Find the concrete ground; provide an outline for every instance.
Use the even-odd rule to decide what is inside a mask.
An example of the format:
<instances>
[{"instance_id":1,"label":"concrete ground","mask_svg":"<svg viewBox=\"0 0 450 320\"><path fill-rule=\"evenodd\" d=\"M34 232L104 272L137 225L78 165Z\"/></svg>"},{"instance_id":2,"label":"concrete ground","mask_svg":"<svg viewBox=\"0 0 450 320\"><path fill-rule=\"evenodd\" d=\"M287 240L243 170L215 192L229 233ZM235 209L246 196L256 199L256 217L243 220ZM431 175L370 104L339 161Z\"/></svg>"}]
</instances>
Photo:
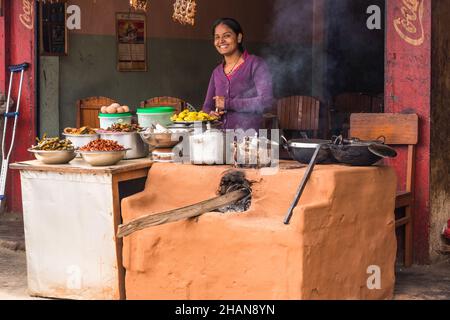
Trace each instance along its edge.
<instances>
[{"instance_id":1,"label":"concrete ground","mask_svg":"<svg viewBox=\"0 0 450 320\"><path fill-rule=\"evenodd\" d=\"M27 293L27 282L26 259L24 248L23 225L21 221L15 216L0 216L0 300L21 300L38 299L30 297ZM408 269L398 268L396 276L395 300L450 300L450 258L439 263L429 266L414 266Z\"/></svg>"}]
</instances>

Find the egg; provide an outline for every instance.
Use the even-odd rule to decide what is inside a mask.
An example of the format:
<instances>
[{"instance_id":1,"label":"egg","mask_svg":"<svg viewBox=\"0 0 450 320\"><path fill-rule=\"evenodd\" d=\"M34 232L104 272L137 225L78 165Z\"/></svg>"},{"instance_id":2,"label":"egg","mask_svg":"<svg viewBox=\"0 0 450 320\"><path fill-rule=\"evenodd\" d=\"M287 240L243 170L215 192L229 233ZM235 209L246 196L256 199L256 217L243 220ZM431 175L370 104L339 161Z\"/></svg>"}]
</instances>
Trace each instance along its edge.
<instances>
[{"instance_id":1,"label":"egg","mask_svg":"<svg viewBox=\"0 0 450 320\"><path fill-rule=\"evenodd\" d=\"M120 107L116 109L117 111L117 113L124 113L124 111L123 107Z\"/></svg>"},{"instance_id":2,"label":"egg","mask_svg":"<svg viewBox=\"0 0 450 320\"><path fill-rule=\"evenodd\" d=\"M105 114L106 112L107 114L107 107L106 106L102 106L101 109L101 113Z\"/></svg>"},{"instance_id":3,"label":"egg","mask_svg":"<svg viewBox=\"0 0 450 320\"><path fill-rule=\"evenodd\" d=\"M120 104L116 103L114 103L110 105L110 107L114 107L116 109L120 107Z\"/></svg>"},{"instance_id":4,"label":"egg","mask_svg":"<svg viewBox=\"0 0 450 320\"><path fill-rule=\"evenodd\" d=\"M107 113L113 114L117 112L117 108L111 105L112 106L107 107Z\"/></svg>"},{"instance_id":5,"label":"egg","mask_svg":"<svg viewBox=\"0 0 450 320\"><path fill-rule=\"evenodd\" d=\"M128 106L122 106L123 112L129 112L130 110Z\"/></svg>"}]
</instances>

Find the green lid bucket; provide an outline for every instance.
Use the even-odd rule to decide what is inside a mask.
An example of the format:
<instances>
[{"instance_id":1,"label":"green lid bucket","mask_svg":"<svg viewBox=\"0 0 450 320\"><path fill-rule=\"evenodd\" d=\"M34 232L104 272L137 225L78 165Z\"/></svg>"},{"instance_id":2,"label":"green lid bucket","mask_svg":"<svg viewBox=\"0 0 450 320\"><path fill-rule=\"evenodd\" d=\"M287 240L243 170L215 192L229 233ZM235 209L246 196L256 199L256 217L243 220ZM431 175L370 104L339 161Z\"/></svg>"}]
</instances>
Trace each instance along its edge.
<instances>
[{"instance_id":1,"label":"green lid bucket","mask_svg":"<svg viewBox=\"0 0 450 320\"><path fill-rule=\"evenodd\" d=\"M175 112L175 108L173 107L152 107L148 108L138 108L137 110L137 114L152 114L169 113L173 113Z\"/></svg>"},{"instance_id":2,"label":"green lid bucket","mask_svg":"<svg viewBox=\"0 0 450 320\"><path fill-rule=\"evenodd\" d=\"M120 113L110 114L106 114L100 113L99 116L99 118L118 118L132 116L131 113Z\"/></svg>"}]
</instances>

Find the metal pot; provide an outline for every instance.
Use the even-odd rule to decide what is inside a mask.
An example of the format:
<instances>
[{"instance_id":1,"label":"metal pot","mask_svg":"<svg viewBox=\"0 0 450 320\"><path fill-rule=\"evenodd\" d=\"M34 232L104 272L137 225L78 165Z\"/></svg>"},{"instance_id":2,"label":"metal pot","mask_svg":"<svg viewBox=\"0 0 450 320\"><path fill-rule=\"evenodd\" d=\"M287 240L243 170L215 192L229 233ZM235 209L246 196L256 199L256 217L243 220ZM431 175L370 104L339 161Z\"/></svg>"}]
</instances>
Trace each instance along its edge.
<instances>
[{"instance_id":1,"label":"metal pot","mask_svg":"<svg viewBox=\"0 0 450 320\"><path fill-rule=\"evenodd\" d=\"M135 159L147 157L149 153L149 150L147 146L143 141L140 136L137 132L104 132L100 134L100 138L110 140L117 141L121 145L130 150L128 150L124 159Z\"/></svg>"},{"instance_id":2,"label":"metal pot","mask_svg":"<svg viewBox=\"0 0 450 320\"><path fill-rule=\"evenodd\" d=\"M190 143L190 157L191 163L199 165L207 164L208 165L221 164L225 164L227 155L225 142L226 138L224 133L218 130L209 130L205 132L198 134L194 134L189 137Z\"/></svg>"},{"instance_id":3,"label":"metal pot","mask_svg":"<svg viewBox=\"0 0 450 320\"><path fill-rule=\"evenodd\" d=\"M279 144L266 138L262 137L245 137L241 142L236 141L232 143L233 157L234 162L235 166L242 167L258 168L269 167L273 163L274 159L274 154L278 154Z\"/></svg>"},{"instance_id":4,"label":"metal pot","mask_svg":"<svg viewBox=\"0 0 450 320\"><path fill-rule=\"evenodd\" d=\"M337 137L331 146L330 145L331 152L335 159L341 163L356 166L369 166L374 164L384 158L393 158L397 156L397 154L395 150L388 146L384 145L384 141L380 140L372 141L362 141L356 138L348 140Z\"/></svg>"},{"instance_id":5,"label":"metal pot","mask_svg":"<svg viewBox=\"0 0 450 320\"><path fill-rule=\"evenodd\" d=\"M322 145L315 162L318 164L325 164L336 163L335 159L331 153L330 149L330 145L332 144L331 140L309 139L296 139L287 141L285 137L281 136L283 142L283 146L289 153L293 159L303 164L309 164L314 154L315 150L315 146Z\"/></svg>"}]
</instances>

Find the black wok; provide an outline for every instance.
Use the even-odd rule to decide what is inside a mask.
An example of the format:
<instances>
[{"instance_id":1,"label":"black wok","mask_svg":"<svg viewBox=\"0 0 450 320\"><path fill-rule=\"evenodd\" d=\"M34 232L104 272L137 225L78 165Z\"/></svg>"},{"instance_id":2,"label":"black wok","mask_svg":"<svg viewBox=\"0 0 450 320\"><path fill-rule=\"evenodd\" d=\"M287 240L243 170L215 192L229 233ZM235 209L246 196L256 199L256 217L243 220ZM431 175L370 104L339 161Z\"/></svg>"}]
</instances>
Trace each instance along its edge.
<instances>
[{"instance_id":1,"label":"black wok","mask_svg":"<svg viewBox=\"0 0 450 320\"><path fill-rule=\"evenodd\" d=\"M316 164L325 164L336 163L336 161L331 153L330 146L333 143L329 140L311 139L296 139L288 141L282 136L283 143L283 147L287 150L293 159L303 164L309 164L314 154L315 150L315 146L322 145L316 159Z\"/></svg>"}]
</instances>

